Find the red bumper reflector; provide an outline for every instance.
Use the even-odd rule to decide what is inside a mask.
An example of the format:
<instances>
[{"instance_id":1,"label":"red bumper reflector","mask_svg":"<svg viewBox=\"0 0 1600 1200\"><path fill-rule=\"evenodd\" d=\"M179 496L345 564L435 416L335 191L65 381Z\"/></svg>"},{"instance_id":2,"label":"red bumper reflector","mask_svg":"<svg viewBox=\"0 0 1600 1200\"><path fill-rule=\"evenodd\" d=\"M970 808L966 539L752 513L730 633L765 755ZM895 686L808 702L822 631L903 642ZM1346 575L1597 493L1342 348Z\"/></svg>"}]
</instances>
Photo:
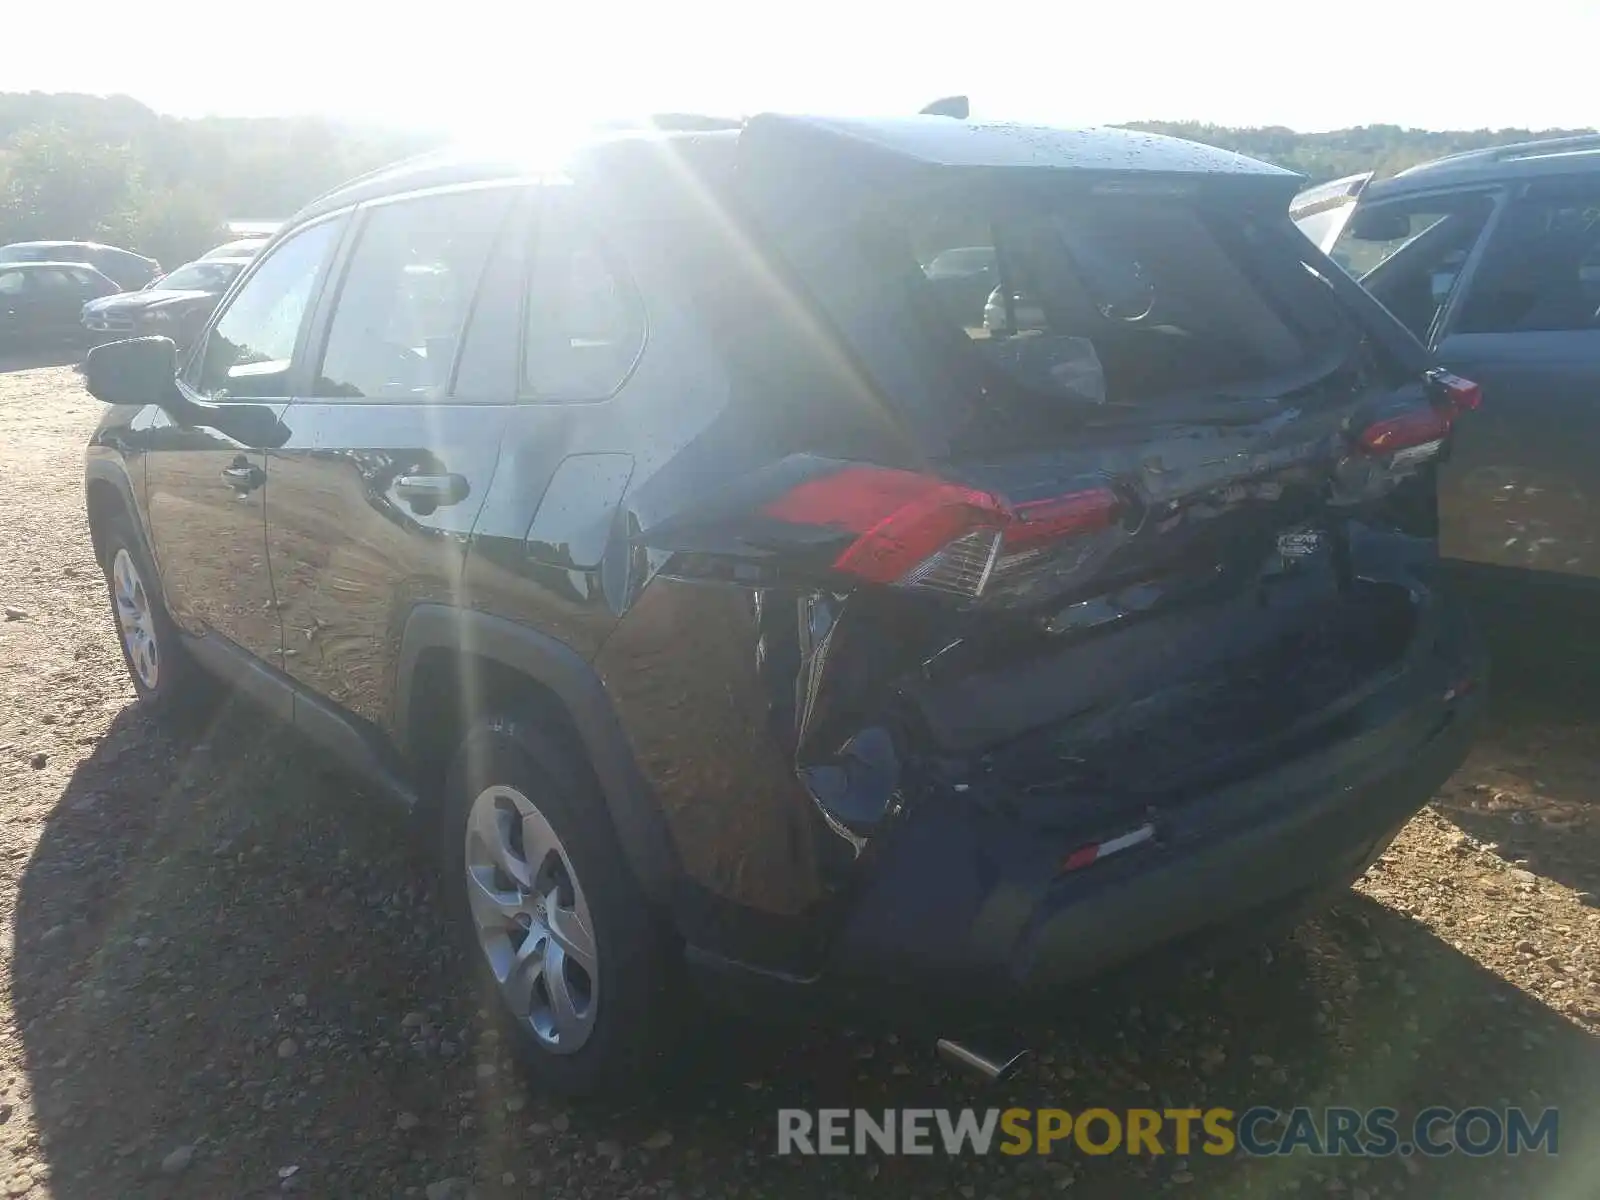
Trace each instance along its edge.
<instances>
[{"instance_id":1,"label":"red bumper reflector","mask_svg":"<svg viewBox=\"0 0 1600 1200\"><path fill-rule=\"evenodd\" d=\"M1077 870L1120 852L1137 846L1153 839L1155 835L1154 825L1147 824L1130 832L1108 840L1075 849L1064 858L1060 870L1066 872Z\"/></svg>"}]
</instances>

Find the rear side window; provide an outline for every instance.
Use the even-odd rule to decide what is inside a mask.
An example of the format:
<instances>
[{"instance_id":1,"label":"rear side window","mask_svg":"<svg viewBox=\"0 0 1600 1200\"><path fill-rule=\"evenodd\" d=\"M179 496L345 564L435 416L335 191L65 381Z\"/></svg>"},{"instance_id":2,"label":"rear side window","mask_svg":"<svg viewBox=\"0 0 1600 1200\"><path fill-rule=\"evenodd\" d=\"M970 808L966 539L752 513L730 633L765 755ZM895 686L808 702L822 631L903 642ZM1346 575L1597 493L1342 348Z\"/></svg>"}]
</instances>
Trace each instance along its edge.
<instances>
[{"instance_id":1,"label":"rear side window","mask_svg":"<svg viewBox=\"0 0 1600 1200\"><path fill-rule=\"evenodd\" d=\"M85 273L63 266L62 268L45 268L35 272L37 282L41 290L59 296L78 295L84 288Z\"/></svg>"},{"instance_id":2,"label":"rear side window","mask_svg":"<svg viewBox=\"0 0 1600 1200\"><path fill-rule=\"evenodd\" d=\"M1481 191L1419 197L1361 206L1347 224L1330 255L1363 283L1419 340L1425 341L1453 296L1460 276L1493 210L1493 197Z\"/></svg>"},{"instance_id":3,"label":"rear side window","mask_svg":"<svg viewBox=\"0 0 1600 1200\"><path fill-rule=\"evenodd\" d=\"M383 401L429 401L443 398L470 306L512 200L510 189L499 188L416 197L372 208L345 273L313 391L316 396Z\"/></svg>"},{"instance_id":4,"label":"rear side window","mask_svg":"<svg viewBox=\"0 0 1600 1200\"><path fill-rule=\"evenodd\" d=\"M644 347L645 321L640 300L614 256L588 228L552 201L539 223L526 303L523 374L524 390L537 399L550 402L604 400L616 392L627 378Z\"/></svg>"},{"instance_id":5,"label":"rear side window","mask_svg":"<svg viewBox=\"0 0 1600 1200\"><path fill-rule=\"evenodd\" d=\"M1592 330L1600 327L1600 189L1513 201L1494 230L1479 268L1474 274L1455 328L1462 333L1495 333Z\"/></svg>"}]
</instances>

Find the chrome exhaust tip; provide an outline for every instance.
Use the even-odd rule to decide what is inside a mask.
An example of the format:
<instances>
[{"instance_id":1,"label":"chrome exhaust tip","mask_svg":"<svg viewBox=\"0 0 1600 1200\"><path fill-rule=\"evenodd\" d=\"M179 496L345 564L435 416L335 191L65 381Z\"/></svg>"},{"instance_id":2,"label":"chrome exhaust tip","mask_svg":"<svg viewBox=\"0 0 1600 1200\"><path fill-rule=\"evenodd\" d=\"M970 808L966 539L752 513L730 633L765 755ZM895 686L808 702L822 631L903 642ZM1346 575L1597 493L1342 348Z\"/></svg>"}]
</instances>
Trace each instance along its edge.
<instances>
[{"instance_id":1,"label":"chrome exhaust tip","mask_svg":"<svg viewBox=\"0 0 1600 1200\"><path fill-rule=\"evenodd\" d=\"M1005 1057L993 1056L953 1040L941 1038L935 1043L938 1056L947 1063L986 1083L995 1084L1004 1082L1013 1076L1030 1053L1027 1049L1018 1050Z\"/></svg>"}]
</instances>

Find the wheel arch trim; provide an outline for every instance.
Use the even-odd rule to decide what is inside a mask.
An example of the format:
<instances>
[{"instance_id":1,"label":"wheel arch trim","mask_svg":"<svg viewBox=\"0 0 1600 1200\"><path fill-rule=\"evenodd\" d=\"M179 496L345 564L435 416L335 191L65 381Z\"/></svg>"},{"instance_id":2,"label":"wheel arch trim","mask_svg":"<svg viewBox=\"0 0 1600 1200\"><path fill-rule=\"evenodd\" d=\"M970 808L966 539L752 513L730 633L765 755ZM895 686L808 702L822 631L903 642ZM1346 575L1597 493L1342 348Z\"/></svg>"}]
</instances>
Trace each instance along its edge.
<instances>
[{"instance_id":1,"label":"wheel arch trim","mask_svg":"<svg viewBox=\"0 0 1600 1200\"><path fill-rule=\"evenodd\" d=\"M505 618L445 604L423 603L410 610L403 628L397 671L393 732L408 759L415 755L412 743L416 674L424 654L437 650L490 660L549 690L563 706L577 732L622 849L641 887L652 900L667 903L682 871L669 828L597 673L575 650L559 640Z\"/></svg>"},{"instance_id":2,"label":"wheel arch trim","mask_svg":"<svg viewBox=\"0 0 1600 1200\"><path fill-rule=\"evenodd\" d=\"M103 551L104 524L96 524L92 497L97 486L110 487L117 495L127 518L157 576L154 586L161 590L160 565L155 556L142 506L124 463L117 457L91 447L85 459L84 486L85 514L97 560Z\"/></svg>"}]
</instances>

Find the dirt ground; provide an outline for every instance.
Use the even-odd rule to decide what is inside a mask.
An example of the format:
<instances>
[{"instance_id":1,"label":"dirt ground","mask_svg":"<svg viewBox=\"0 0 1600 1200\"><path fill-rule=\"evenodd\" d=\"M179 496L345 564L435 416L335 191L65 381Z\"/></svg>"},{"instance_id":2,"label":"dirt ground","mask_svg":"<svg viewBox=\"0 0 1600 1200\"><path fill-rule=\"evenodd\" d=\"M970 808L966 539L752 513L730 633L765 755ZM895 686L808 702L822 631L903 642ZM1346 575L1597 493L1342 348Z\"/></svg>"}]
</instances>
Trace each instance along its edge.
<instances>
[{"instance_id":1,"label":"dirt ground","mask_svg":"<svg viewBox=\"0 0 1600 1200\"><path fill-rule=\"evenodd\" d=\"M672 1089L621 1106L563 1107L526 1090L500 1050L440 933L427 890L393 814L250 709L231 703L189 734L159 729L134 712L82 516L81 448L98 414L68 367L0 373L0 903L9 936L0 941L0 1195L61 1198L314 1196L319 1197L994 1197L1191 1195L1590 1198L1600 1194L1594 1122L1600 1085L1600 821L1600 689L1513 653L1499 670L1494 719L1482 745L1345 903L1277 947L1186 978L1089 990L1038 1043L1039 1057L1009 1085L988 1090L947 1075L923 1045L851 1034L728 1029L696 1055L697 1068ZM779 1106L1287 1107L1302 1104L1561 1107L1559 1156L1342 1159L1085 1158L777 1158ZM1540 630L1561 659L1562 633Z\"/></svg>"}]
</instances>

